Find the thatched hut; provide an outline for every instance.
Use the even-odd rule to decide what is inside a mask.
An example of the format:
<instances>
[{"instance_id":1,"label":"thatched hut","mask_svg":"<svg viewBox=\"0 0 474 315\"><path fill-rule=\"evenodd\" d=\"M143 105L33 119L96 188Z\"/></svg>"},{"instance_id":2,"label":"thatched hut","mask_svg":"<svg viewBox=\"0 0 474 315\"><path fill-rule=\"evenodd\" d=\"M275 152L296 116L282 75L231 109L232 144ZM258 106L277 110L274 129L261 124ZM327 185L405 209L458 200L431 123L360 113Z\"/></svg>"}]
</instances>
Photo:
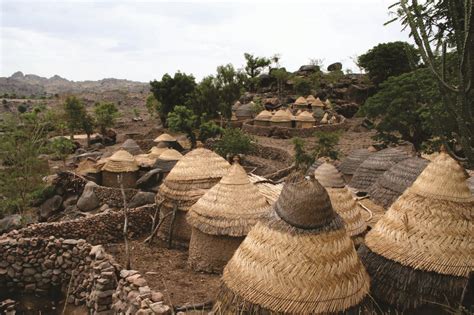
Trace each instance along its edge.
<instances>
[{"instance_id":1,"label":"thatched hut","mask_svg":"<svg viewBox=\"0 0 474 315\"><path fill-rule=\"evenodd\" d=\"M197 148L187 154L177 162L163 182L156 197L157 204L161 204L160 218L164 220L158 232L160 238L169 240L170 236L176 245L187 246L191 235L191 229L186 220L185 216L190 207L209 189L219 182L222 177L226 174L230 164L224 159L212 151L202 148Z\"/></svg>"},{"instance_id":2,"label":"thatched hut","mask_svg":"<svg viewBox=\"0 0 474 315\"><path fill-rule=\"evenodd\" d=\"M254 124L260 126L268 126L270 125L270 121L272 117L272 113L271 112L267 110L263 110L256 116L254 120Z\"/></svg>"},{"instance_id":3,"label":"thatched hut","mask_svg":"<svg viewBox=\"0 0 474 315\"><path fill-rule=\"evenodd\" d=\"M80 162L77 167L75 171L75 173L76 173L87 178L92 181L98 184L101 184L101 175L100 168L97 164L95 160L88 158L86 158L86 159Z\"/></svg>"},{"instance_id":4,"label":"thatched hut","mask_svg":"<svg viewBox=\"0 0 474 315\"><path fill-rule=\"evenodd\" d=\"M291 116L284 110L280 109L273 115L270 121L270 125L274 126L291 128L292 124Z\"/></svg>"},{"instance_id":5,"label":"thatched hut","mask_svg":"<svg viewBox=\"0 0 474 315\"><path fill-rule=\"evenodd\" d=\"M324 163L324 161L322 160L316 159L313 164L309 167L306 173L306 176L314 176L314 172L318 167Z\"/></svg>"},{"instance_id":6,"label":"thatched hut","mask_svg":"<svg viewBox=\"0 0 474 315\"><path fill-rule=\"evenodd\" d=\"M138 177L138 173L139 167L134 158L130 153L122 149L120 149L111 156L107 161L102 168L102 185L109 187L121 187L121 183L124 188L134 188Z\"/></svg>"},{"instance_id":7,"label":"thatched hut","mask_svg":"<svg viewBox=\"0 0 474 315\"><path fill-rule=\"evenodd\" d=\"M219 314L305 314L334 313L362 309L369 291L369 277L358 258L352 242L345 231L342 218L333 211L327 191L313 177L309 179L292 175L287 181L279 198L272 208L265 221L257 223L247 236L224 269L221 288L216 300L214 311Z\"/></svg>"},{"instance_id":8,"label":"thatched hut","mask_svg":"<svg viewBox=\"0 0 474 315\"><path fill-rule=\"evenodd\" d=\"M246 104L242 105L235 110L235 114L239 120L243 120L252 119L253 115L253 104L251 103Z\"/></svg>"},{"instance_id":9,"label":"thatched hut","mask_svg":"<svg viewBox=\"0 0 474 315\"><path fill-rule=\"evenodd\" d=\"M244 169L236 162L231 167L228 173L222 178L220 182L206 192L190 209L187 215L187 221L192 227L192 233L189 248L188 264L193 270L214 273L220 273L223 269L252 227L269 212L270 205L255 185L251 184Z\"/></svg>"},{"instance_id":10,"label":"thatched hut","mask_svg":"<svg viewBox=\"0 0 474 315\"><path fill-rule=\"evenodd\" d=\"M312 115L312 114L306 111L304 111L295 117L296 125L297 128L313 128L315 124L316 121Z\"/></svg>"},{"instance_id":11,"label":"thatched hut","mask_svg":"<svg viewBox=\"0 0 474 315\"><path fill-rule=\"evenodd\" d=\"M386 171L399 162L410 157L407 153L397 148L387 148L373 154L363 162L359 166L353 176L349 184L349 186L357 190L366 192L373 183Z\"/></svg>"},{"instance_id":12,"label":"thatched hut","mask_svg":"<svg viewBox=\"0 0 474 315\"><path fill-rule=\"evenodd\" d=\"M171 170L176 164L183 156L182 154L177 151L173 149L167 149L159 155L156 159L154 166L155 168L159 168L163 171L162 172L166 174L170 172Z\"/></svg>"},{"instance_id":13,"label":"thatched hut","mask_svg":"<svg viewBox=\"0 0 474 315\"><path fill-rule=\"evenodd\" d=\"M451 305L459 303L468 282L469 275L474 269L474 221L473 217L474 199L466 183L466 171L446 153L441 153L434 161L429 164L412 185L395 202L367 235L365 242L359 249L359 253L372 279L372 294L377 298L403 311L409 309L421 310L436 305Z\"/></svg>"},{"instance_id":14,"label":"thatched hut","mask_svg":"<svg viewBox=\"0 0 474 315\"><path fill-rule=\"evenodd\" d=\"M159 143L155 146L154 146L149 150L148 154L150 157L151 158L158 158L161 154L167 150L168 150L166 143L162 142L160 143Z\"/></svg>"},{"instance_id":15,"label":"thatched hut","mask_svg":"<svg viewBox=\"0 0 474 315\"><path fill-rule=\"evenodd\" d=\"M177 138L168 134L169 133L164 133L162 134L156 138L154 140L155 143L159 143L163 142L166 143L173 142L177 142Z\"/></svg>"},{"instance_id":16,"label":"thatched hut","mask_svg":"<svg viewBox=\"0 0 474 315\"><path fill-rule=\"evenodd\" d=\"M141 149L135 140L131 139L127 139L121 146L120 148L128 152L133 155L137 155L142 153L142 151Z\"/></svg>"},{"instance_id":17,"label":"thatched hut","mask_svg":"<svg viewBox=\"0 0 474 315\"><path fill-rule=\"evenodd\" d=\"M356 170L373 152L367 149L356 149L358 150L351 151L347 157L337 166L338 170L342 173L346 182L349 182Z\"/></svg>"},{"instance_id":18,"label":"thatched hut","mask_svg":"<svg viewBox=\"0 0 474 315\"><path fill-rule=\"evenodd\" d=\"M468 185L472 193L474 194L474 177L471 177L467 180L468 184Z\"/></svg>"},{"instance_id":19,"label":"thatched hut","mask_svg":"<svg viewBox=\"0 0 474 315\"><path fill-rule=\"evenodd\" d=\"M294 107L298 109L307 109L308 107L308 103L306 99L302 96L299 96L294 103Z\"/></svg>"},{"instance_id":20,"label":"thatched hut","mask_svg":"<svg viewBox=\"0 0 474 315\"><path fill-rule=\"evenodd\" d=\"M429 163L429 161L418 157L412 157L397 163L379 177L368 189L368 193L374 202L386 208L388 208L407 188L411 186L416 179Z\"/></svg>"},{"instance_id":21,"label":"thatched hut","mask_svg":"<svg viewBox=\"0 0 474 315\"><path fill-rule=\"evenodd\" d=\"M366 221L362 218L361 209L357 204L351 193L345 184L342 176L336 168L331 164L325 162L316 169L314 173L315 178L319 181L322 186L325 187L329 195L334 210L341 216L344 221L348 235L353 239L355 244L358 245L363 241L363 236L367 228Z\"/></svg>"},{"instance_id":22,"label":"thatched hut","mask_svg":"<svg viewBox=\"0 0 474 315\"><path fill-rule=\"evenodd\" d=\"M310 103L312 108L314 109L315 108L323 108L324 110L325 105L320 99L319 97L317 98L313 101Z\"/></svg>"}]
</instances>

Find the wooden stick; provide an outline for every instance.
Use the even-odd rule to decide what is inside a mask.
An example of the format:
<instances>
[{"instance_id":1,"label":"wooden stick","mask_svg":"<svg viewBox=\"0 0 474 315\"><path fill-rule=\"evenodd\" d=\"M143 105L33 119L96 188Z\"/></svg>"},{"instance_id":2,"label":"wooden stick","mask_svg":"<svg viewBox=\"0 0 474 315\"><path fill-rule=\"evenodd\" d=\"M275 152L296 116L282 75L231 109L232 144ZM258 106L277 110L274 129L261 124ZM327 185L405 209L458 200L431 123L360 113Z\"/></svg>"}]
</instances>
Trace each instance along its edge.
<instances>
[{"instance_id":1,"label":"wooden stick","mask_svg":"<svg viewBox=\"0 0 474 315\"><path fill-rule=\"evenodd\" d=\"M160 227L164 221L165 218L172 214L172 212L169 212L161 218L158 224L155 228L153 232L151 234L147 239L145 239L144 243L148 243L149 242L151 243L153 239Z\"/></svg>"},{"instance_id":2,"label":"wooden stick","mask_svg":"<svg viewBox=\"0 0 474 315\"><path fill-rule=\"evenodd\" d=\"M213 301L207 301L207 302L196 304L187 304L180 306L175 307L175 312L185 312L189 310L207 310L211 309L214 303Z\"/></svg>"},{"instance_id":3,"label":"wooden stick","mask_svg":"<svg viewBox=\"0 0 474 315\"><path fill-rule=\"evenodd\" d=\"M171 249L172 247L172 237L174 225L175 220L176 216L176 212L178 207L176 203L173 208L171 221L170 226L169 234L168 239L168 248Z\"/></svg>"},{"instance_id":4,"label":"wooden stick","mask_svg":"<svg viewBox=\"0 0 474 315\"><path fill-rule=\"evenodd\" d=\"M369 215L369 218L365 221L368 222L373 218L373 212L368 208L361 203L359 201L358 204L360 206L369 213L370 217Z\"/></svg>"}]
</instances>

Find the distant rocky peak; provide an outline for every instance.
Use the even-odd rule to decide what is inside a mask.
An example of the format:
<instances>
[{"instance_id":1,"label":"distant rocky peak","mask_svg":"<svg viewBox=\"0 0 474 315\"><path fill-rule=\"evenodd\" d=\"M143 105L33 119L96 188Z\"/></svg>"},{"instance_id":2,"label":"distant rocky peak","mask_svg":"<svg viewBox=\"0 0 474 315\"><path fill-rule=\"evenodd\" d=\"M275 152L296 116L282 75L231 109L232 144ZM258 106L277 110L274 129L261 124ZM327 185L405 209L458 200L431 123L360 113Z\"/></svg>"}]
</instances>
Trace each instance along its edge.
<instances>
[{"instance_id":1,"label":"distant rocky peak","mask_svg":"<svg viewBox=\"0 0 474 315\"><path fill-rule=\"evenodd\" d=\"M25 77L24 76L24 74L20 71L18 71L14 73L11 76L11 78L17 79Z\"/></svg>"}]
</instances>

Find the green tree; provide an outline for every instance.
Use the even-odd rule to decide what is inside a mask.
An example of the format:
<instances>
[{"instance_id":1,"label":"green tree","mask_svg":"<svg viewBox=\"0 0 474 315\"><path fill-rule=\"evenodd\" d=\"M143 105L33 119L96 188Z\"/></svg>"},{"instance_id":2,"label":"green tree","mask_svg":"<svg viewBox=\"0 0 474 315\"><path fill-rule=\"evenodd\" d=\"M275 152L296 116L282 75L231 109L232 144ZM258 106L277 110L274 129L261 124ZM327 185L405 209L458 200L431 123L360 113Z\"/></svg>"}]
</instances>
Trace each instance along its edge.
<instances>
[{"instance_id":1,"label":"green tree","mask_svg":"<svg viewBox=\"0 0 474 315\"><path fill-rule=\"evenodd\" d=\"M168 114L167 122L169 126L172 131L181 132L185 133L189 139L191 143L193 149L196 145L196 136L194 132L195 127L197 122L197 116L193 112L193 111L181 105L179 105L174 107L174 110Z\"/></svg>"},{"instance_id":2,"label":"green tree","mask_svg":"<svg viewBox=\"0 0 474 315\"><path fill-rule=\"evenodd\" d=\"M0 121L0 128L2 131L0 134L0 160L2 167L0 167L0 209L0 213L6 213L11 212L22 213L32 200L32 193L36 190L40 189L45 186L41 178L46 175L48 171L48 167L47 162L38 158L38 156L46 151L48 142L47 141L48 131L53 123L48 120L50 116L45 113L26 113L18 115L7 115L3 121Z\"/></svg>"},{"instance_id":3,"label":"green tree","mask_svg":"<svg viewBox=\"0 0 474 315\"><path fill-rule=\"evenodd\" d=\"M251 152L254 147L252 138L241 130L239 129L229 128L224 130L222 138L217 142L215 148L217 153L226 158L235 156L239 154L246 154Z\"/></svg>"},{"instance_id":4,"label":"green tree","mask_svg":"<svg viewBox=\"0 0 474 315\"><path fill-rule=\"evenodd\" d=\"M270 71L270 75L274 77L276 79L277 83L277 88L278 94L280 97L284 89L285 84L288 79L290 75L291 74L285 70L287 69L283 68L279 68L277 69L273 69Z\"/></svg>"},{"instance_id":5,"label":"green tree","mask_svg":"<svg viewBox=\"0 0 474 315\"><path fill-rule=\"evenodd\" d=\"M165 74L160 81L153 80L155 81L150 82L151 90L155 98L161 105L159 108L160 119L165 126L168 113L172 112L176 105L185 105L191 103L195 88L196 88L196 84L194 76L185 73L177 72L172 78L169 74Z\"/></svg>"},{"instance_id":6,"label":"green tree","mask_svg":"<svg viewBox=\"0 0 474 315\"><path fill-rule=\"evenodd\" d=\"M148 95L148 96L146 100L146 106L147 110L151 117L155 117L155 115L159 114L161 105L156 99L153 94Z\"/></svg>"},{"instance_id":7,"label":"green tree","mask_svg":"<svg viewBox=\"0 0 474 315\"><path fill-rule=\"evenodd\" d=\"M208 115L210 118L214 118L218 116L218 113L221 109L221 104L223 103L221 90L218 86L218 82L214 76L208 76L203 78L196 88L192 102L190 102L190 106L193 110L198 116L202 116L204 114Z\"/></svg>"},{"instance_id":8,"label":"green tree","mask_svg":"<svg viewBox=\"0 0 474 315\"><path fill-rule=\"evenodd\" d=\"M244 74L241 72L236 70L231 64L221 66L217 67L216 83L217 87L220 91L221 99L220 110L224 117L230 118L231 114L231 109L232 105L235 101L239 99L243 91L244 85Z\"/></svg>"},{"instance_id":9,"label":"green tree","mask_svg":"<svg viewBox=\"0 0 474 315\"><path fill-rule=\"evenodd\" d=\"M61 136L56 138L52 139L49 144L49 150L53 155L54 158L62 160L64 165L69 154L73 153L75 148L75 144L71 140Z\"/></svg>"},{"instance_id":10,"label":"green tree","mask_svg":"<svg viewBox=\"0 0 474 315\"><path fill-rule=\"evenodd\" d=\"M106 135L106 128L112 128L115 124L116 120L119 115L119 112L117 108L114 103L108 102L102 103L95 103L94 113L96 125L98 126L102 135Z\"/></svg>"},{"instance_id":11,"label":"green tree","mask_svg":"<svg viewBox=\"0 0 474 315\"><path fill-rule=\"evenodd\" d=\"M223 133L223 129L216 124L215 122L211 121L205 121L207 122L202 122L199 128L199 135L198 139L202 142L204 142L208 139L213 138L222 134Z\"/></svg>"},{"instance_id":12,"label":"green tree","mask_svg":"<svg viewBox=\"0 0 474 315\"><path fill-rule=\"evenodd\" d=\"M340 132L327 132L319 131L314 134L317 140L314 150L313 155L317 160L322 157L326 157L330 158L334 160L338 158L339 153L336 147L339 141L340 136Z\"/></svg>"},{"instance_id":13,"label":"green tree","mask_svg":"<svg viewBox=\"0 0 474 315\"><path fill-rule=\"evenodd\" d=\"M261 74L263 70L269 66L273 61L265 57L259 57L249 53L245 53L244 56L246 62L245 69L246 74L249 76L249 87L250 91L254 91L256 86L257 77Z\"/></svg>"},{"instance_id":14,"label":"green tree","mask_svg":"<svg viewBox=\"0 0 474 315\"><path fill-rule=\"evenodd\" d=\"M374 47L364 54L358 57L357 65L366 70L371 81L377 86L391 76L395 76L412 71L418 65L420 58L416 49L411 45L405 42L397 41L398 42L381 43Z\"/></svg>"},{"instance_id":15,"label":"green tree","mask_svg":"<svg viewBox=\"0 0 474 315\"><path fill-rule=\"evenodd\" d=\"M298 137L296 137L292 139L292 140L294 151L295 152L294 161L296 168L300 170L305 170L314 163L315 158L313 154L308 154L305 149L305 141Z\"/></svg>"},{"instance_id":16,"label":"green tree","mask_svg":"<svg viewBox=\"0 0 474 315\"><path fill-rule=\"evenodd\" d=\"M301 77L295 77L294 80L294 92L299 95L303 95L303 96L311 94L312 86L311 81L305 78Z\"/></svg>"},{"instance_id":17,"label":"green tree","mask_svg":"<svg viewBox=\"0 0 474 315\"><path fill-rule=\"evenodd\" d=\"M71 139L73 139L74 133L80 130L83 130L85 125L87 124L87 119L88 119L85 107L80 101L79 99L74 96L69 96L66 100L64 106L64 110L65 114L64 116L68 130L69 130Z\"/></svg>"}]
</instances>

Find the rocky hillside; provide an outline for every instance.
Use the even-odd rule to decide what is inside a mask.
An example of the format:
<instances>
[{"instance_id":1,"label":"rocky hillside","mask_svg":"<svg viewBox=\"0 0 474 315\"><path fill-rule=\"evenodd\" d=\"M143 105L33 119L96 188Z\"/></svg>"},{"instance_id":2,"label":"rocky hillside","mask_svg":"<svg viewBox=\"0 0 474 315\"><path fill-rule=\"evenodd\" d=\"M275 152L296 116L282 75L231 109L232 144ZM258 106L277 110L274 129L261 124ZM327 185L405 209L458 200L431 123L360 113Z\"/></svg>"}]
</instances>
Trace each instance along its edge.
<instances>
[{"instance_id":1,"label":"rocky hillside","mask_svg":"<svg viewBox=\"0 0 474 315\"><path fill-rule=\"evenodd\" d=\"M19 71L8 77L0 77L0 95L9 94L14 94L20 96L28 97L33 95L38 96L59 94L100 93L114 91L122 91L130 93L138 93L147 92L150 84L141 82L109 78L96 81L71 81L56 75L50 78L47 78L32 74L24 74Z\"/></svg>"}]
</instances>

